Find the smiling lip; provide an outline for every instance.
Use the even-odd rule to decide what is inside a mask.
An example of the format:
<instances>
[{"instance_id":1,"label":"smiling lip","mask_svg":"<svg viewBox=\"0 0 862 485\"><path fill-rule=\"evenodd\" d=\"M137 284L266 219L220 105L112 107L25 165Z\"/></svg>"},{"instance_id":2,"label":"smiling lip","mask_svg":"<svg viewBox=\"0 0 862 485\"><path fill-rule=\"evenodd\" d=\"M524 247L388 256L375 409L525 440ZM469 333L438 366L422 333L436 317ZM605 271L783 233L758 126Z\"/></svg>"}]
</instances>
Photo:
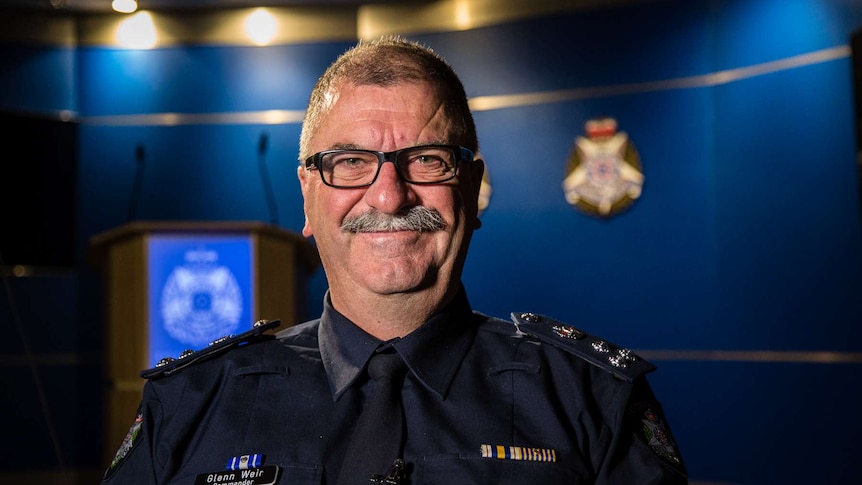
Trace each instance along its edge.
<instances>
[{"instance_id":1,"label":"smiling lip","mask_svg":"<svg viewBox=\"0 0 862 485\"><path fill-rule=\"evenodd\" d=\"M414 241L419 239L423 233L427 233L426 231L406 230L381 230L383 231L361 232L354 235L360 236L364 236L368 239L382 241L386 240L395 241Z\"/></svg>"},{"instance_id":2,"label":"smiling lip","mask_svg":"<svg viewBox=\"0 0 862 485\"><path fill-rule=\"evenodd\" d=\"M406 230L398 230L392 229L394 230L385 230L365 231L359 232L355 234L379 235L407 234L421 234L428 231Z\"/></svg>"}]
</instances>

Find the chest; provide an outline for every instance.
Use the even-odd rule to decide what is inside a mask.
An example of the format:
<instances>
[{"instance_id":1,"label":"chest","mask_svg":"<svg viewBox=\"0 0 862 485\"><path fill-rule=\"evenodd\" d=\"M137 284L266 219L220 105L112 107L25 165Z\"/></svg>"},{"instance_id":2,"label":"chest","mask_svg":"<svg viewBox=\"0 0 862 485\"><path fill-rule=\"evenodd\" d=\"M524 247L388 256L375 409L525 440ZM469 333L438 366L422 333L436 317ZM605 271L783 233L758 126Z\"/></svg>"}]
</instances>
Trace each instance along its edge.
<instances>
[{"instance_id":1,"label":"chest","mask_svg":"<svg viewBox=\"0 0 862 485\"><path fill-rule=\"evenodd\" d=\"M589 461L581 448L590 438L590 421L581 410L589 408L583 396L558 394L554 380L539 364L507 363L491 365L467 359L442 397L411 374L405 380L401 390L406 422L405 460L411 464L411 484L460 483L578 483L590 475ZM337 474L353 428L370 389L361 384L349 389L335 401L322 368L289 371L255 368L238 372L215 396L195 426L175 436L165 436L165 449L182 450L176 484L221 468L229 457L258 453L265 456L265 464L280 466L282 477L278 483L333 483L330 478Z\"/></svg>"}]
</instances>

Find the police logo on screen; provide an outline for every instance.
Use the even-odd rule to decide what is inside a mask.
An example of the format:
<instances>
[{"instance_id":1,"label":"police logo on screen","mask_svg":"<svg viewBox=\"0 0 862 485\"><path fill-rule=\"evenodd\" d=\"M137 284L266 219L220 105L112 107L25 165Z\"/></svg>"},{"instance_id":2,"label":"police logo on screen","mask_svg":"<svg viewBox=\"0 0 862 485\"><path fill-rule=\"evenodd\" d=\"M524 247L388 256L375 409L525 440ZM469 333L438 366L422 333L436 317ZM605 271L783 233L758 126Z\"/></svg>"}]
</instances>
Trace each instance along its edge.
<instances>
[{"instance_id":1,"label":"police logo on screen","mask_svg":"<svg viewBox=\"0 0 862 485\"><path fill-rule=\"evenodd\" d=\"M644 178L638 153L626 133L617 131L617 121L612 118L597 118L588 121L585 125L586 137L580 136L576 138L574 147L568 161L566 176L562 185L568 202L583 212L600 217L610 217L629 207L641 194Z\"/></svg>"},{"instance_id":2,"label":"police logo on screen","mask_svg":"<svg viewBox=\"0 0 862 485\"><path fill-rule=\"evenodd\" d=\"M184 254L185 264L174 268L167 279L161 294L161 312L165 331L173 338L179 342L193 346L202 346L222 336L232 333L239 328L243 307L243 301L240 287L235 277L229 268L218 263L218 252L206 249L189 250Z\"/></svg>"}]
</instances>

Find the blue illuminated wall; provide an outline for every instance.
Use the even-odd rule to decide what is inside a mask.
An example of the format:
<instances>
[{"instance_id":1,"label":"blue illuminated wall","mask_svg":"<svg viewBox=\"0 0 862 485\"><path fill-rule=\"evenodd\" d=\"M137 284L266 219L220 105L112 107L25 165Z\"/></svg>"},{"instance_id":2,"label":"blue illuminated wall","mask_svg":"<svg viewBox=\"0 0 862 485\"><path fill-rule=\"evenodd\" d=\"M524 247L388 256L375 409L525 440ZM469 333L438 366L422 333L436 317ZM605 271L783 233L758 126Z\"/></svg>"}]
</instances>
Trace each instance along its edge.
<instances>
[{"instance_id":1,"label":"blue illuminated wall","mask_svg":"<svg viewBox=\"0 0 862 485\"><path fill-rule=\"evenodd\" d=\"M459 32L409 34L447 57L463 77L469 97L534 94L541 100L475 112L493 192L463 277L474 308L503 318L515 310L549 314L648 355L660 368L652 377L695 483L758 484L850 483L859 474L854 462L860 451L862 390L858 377L862 347L862 242L849 37L862 22L862 4L843 0L670 0L555 14ZM80 111L78 177L79 251L90 236L125 223L137 174L136 145L147 147L140 196L135 207L138 218L156 220L270 220L260 162L266 165L276 196L279 226L298 232L304 223L296 174L299 124L204 123L178 126L115 123L129 115L172 112L206 114L269 110L304 110L312 84L328 63L353 43L336 41L256 48L200 45L140 51L84 46L74 51L76 89L54 88L51 95L0 96L3 106L39 110L71 109ZM645 177L643 194L627 211L607 221L581 213L566 202L561 187L568 156L587 119L601 115L613 116L638 149ZM66 72L67 50L42 48L39 63L15 70L15 77L32 78L44 70ZM326 282L319 271L309 285L309 319L318 314ZM96 312L84 310L78 326L93 326ZM79 306L98 306L87 289ZM257 152L262 134L270 140L265 154ZM819 361L817 352L826 352L835 362ZM82 456L81 463L95 466L93 456Z\"/></svg>"}]
</instances>

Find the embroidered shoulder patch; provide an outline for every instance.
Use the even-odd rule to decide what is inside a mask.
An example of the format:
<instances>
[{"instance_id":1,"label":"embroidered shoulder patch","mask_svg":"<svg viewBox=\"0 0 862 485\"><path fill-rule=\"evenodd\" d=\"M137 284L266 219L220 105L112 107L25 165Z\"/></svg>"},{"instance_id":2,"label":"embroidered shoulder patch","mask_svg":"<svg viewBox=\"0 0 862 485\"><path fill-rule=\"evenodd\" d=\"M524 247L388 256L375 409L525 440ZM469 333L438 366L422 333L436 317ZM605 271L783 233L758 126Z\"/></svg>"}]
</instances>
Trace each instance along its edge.
<instances>
[{"instance_id":1,"label":"embroidered shoulder patch","mask_svg":"<svg viewBox=\"0 0 862 485\"><path fill-rule=\"evenodd\" d=\"M125 436L111 463L106 473L106 477L119 465L128 454L137 442L143 422L143 414L140 408L129 430Z\"/></svg>"},{"instance_id":2,"label":"embroidered shoulder patch","mask_svg":"<svg viewBox=\"0 0 862 485\"><path fill-rule=\"evenodd\" d=\"M685 468L680 453L667 424L658 407L649 403L641 403L630 407L629 412L629 421L636 436L660 458L680 472L685 473Z\"/></svg>"}]
</instances>

